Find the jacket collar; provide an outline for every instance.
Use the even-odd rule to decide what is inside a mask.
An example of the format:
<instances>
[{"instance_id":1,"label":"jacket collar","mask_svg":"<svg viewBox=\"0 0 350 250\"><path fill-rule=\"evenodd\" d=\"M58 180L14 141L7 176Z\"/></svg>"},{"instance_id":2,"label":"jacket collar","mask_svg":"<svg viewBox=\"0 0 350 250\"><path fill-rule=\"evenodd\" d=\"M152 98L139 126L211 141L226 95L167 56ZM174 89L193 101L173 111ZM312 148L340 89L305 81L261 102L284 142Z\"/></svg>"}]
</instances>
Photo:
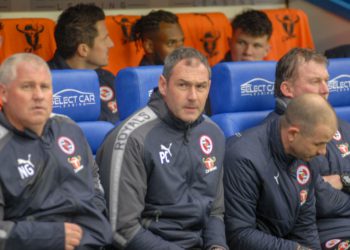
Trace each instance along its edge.
<instances>
[{"instance_id":1,"label":"jacket collar","mask_svg":"<svg viewBox=\"0 0 350 250\"><path fill-rule=\"evenodd\" d=\"M149 102L148 105L157 115L160 119L171 127L181 130L187 130L198 125L199 124L204 120L203 115L200 115L198 119L195 121L191 123L185 122L178 118L169 110L160 93L158 89L159 88L155 88L152 94Z\"/></svg>"},{"instance_id":2,"label":"jacket collar","mask_svg":"<svg viewBox=\"0 0 350 250\"><path fill-rule=\"evenodd\" d=\"M21 137L24 137L35 140L41 138L38 135L29 129L25 129L24 131L21 131L14 127L8 120L3 112L0 112L0 124L10 131L17 135ZM46 135L48 132L50 127L51 121L52 123L51 119L49 119L44 126L43 135Z\"/></svg>"},{"instance_id":3,"label":"jacket collar","mask_svg":"<svg viewBox=\"0 0 350 250\"><path fill-rule=\"evenodd\" d=\"M290 101L290 99L285 97L276 97L275 104L275 112L279 115L285 114L284 113Z\"/></svg>"},{"instance_id":4,"label":"jacket collar","mask_svg":"<svg viewBox=\"0 0 350 250\"><path fill-rule=\"evenodd\" d=\"M50 69L71 69L71 68L66 62L63 57L59 54L57 50L56 49L54 56L48 63Z\"/></svg>"},{"instance_id":5,"label":"jacket collar","mask_svg":"<svg viewBox=\"0 0 350 250\"><path fill-rule=\"evenodd\" d=\"M282 143L281 134L280 121L280 117L271 122L271 124L269 134L269 144L273 155L275 160L278 164L280 166L288 167L296 158L290 155L286 154Z\"/></svg>"}]
</instances>

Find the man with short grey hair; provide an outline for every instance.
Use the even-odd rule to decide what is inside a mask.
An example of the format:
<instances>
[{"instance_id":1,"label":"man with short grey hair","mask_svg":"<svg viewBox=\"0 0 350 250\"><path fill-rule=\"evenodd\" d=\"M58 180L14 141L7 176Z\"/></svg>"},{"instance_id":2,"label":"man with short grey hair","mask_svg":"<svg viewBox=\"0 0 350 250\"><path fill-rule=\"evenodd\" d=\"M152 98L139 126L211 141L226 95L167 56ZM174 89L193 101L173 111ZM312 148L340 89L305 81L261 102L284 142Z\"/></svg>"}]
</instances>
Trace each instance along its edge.
<instances>
[{"instance_id":1,"label":"man with short grey hair","mask_svg":"<svg viewBox=\"0 0 350 250\"><path fill-rule=\"evenodd\" d=\"M223 171L222 164L224 153L225 139L221 130L207 117L202 115L210 86L210 67L205 57L195 49L182 47L175 50L166 58L163 72L147 106L138 111L111 132L98 152L96 160L99 164L102 181L107 194L111 222L114 234L114 245L124 249L162 250L167 249L177 250L182 249L228 249L226 244L223 217L224 211L222 177Z\"/></svg>"},{"instance_id":2,"label":"man with short grey hair","mask_svg":"<svg viewBox=\"0 0 350 250\"><path fill-rule=\"evenodd\" d=\"M36 55L27 53L15 54L4 61L0 68L0 93L3 105L0 114L0 229L0 249L17 250L45 250L49 249L82 250L98 249L111 243L111 232L110 225L104 215L106 208L102 189L99 181L98 170L89 146L80 128L69 118L52 114L52 80L50 71L45 61Z\"/></svg>"},{"instance_id":3,"label":"man with short grey hair","mask_svg":"<svg viewBox=\"0 0 350 250\"><path fill-rule=\"evenodd\" d=\"M336 132L327 147L327 153L325 157L321 156L317 157L312 161L312 165L316 166L319 170L322 178L326 183L320 181L316 186L317 208L318 217L317 222L319 234L322 245L322 249L333 250L341 249L350 243L350 158L348 153L348 146L350 142L350 124L338 117L338 127ZM270 113L266 120L269 121L274 120L284 113L291 100L306 93L311 93L318 94L327 100L329 93L328 82L329 78L329 74L327 69L328 61L323 55L313 50L302 48L293 48L280 59L277 64L276 71L275 89L276 103L275 111ZM324 199L332 192L334 199ZM315 113L311 116L319 116L319 113Z\"/></svg>"}]
</instances>

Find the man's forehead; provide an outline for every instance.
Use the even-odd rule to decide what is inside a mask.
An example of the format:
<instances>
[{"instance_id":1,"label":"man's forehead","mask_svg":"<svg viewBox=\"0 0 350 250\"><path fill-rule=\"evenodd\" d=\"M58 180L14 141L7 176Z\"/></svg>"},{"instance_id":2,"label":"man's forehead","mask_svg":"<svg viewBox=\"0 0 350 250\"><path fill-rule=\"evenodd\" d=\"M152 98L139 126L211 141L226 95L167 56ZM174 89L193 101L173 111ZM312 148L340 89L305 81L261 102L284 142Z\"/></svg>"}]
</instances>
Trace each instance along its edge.
<instances>
[{"instance_id":1,"label":"man's forehead","mask_svg":"<svg viewBox=\"0 0 350 250\"><path fill-rule=\"evenodd\" d=\"M195 74L199 71L205 71L206 73L201 74L201 76L209 79L209 73L206 67L199 59L195 58L190 58L192 59L183 59L176 63L173 68L169 77L169 80L173 78L174 76L177 78L179 77L176 77L180 75L191 74L192 72Z\"/></svg>"},{"instance_id":2,"label":"man's forehead","mask_svg":"<svg viewBox=\"0 0 350 250\"><path fill-rule=\"evenodd\" d=\"M247 31L245 31L239 28L240 29L235 30L234 33L237 36L245 37L250 39L254 39L264 41L268 41L268 35L266 34L260 35L256 35L252 34Z\"/></svg>"},{"instance_id":3,"label":"man's forehead","mask_svg":"<svg viewBox=\"0 0 350 250\"><path fill-rule=\"evenodd\" d=\"M323 78L323 74L326 74L328 76L329 73L328 72L327 65L323 64L325 63L318 62L314 60L308 60L310 61L301 60L303 61L299 61L298 66L297 64L296 76L311 75L313 74L320 77L322 76Z\"/></svg>"},{"instance_id":4,"label":"man's forehead","mask_svg":"<svg viewBox=\"0 0 350 250\"><path fill-rule=\"evenodd\" d=\"M186 58L181 60L177 63L175 65L173 69L173 72L181 68L181 69L186 68L192 68L191 70L199 69L203 67L204 68L206 68L204 64L199 59L195 58Z\"/></svg>"},{"instance_id":5,"label":"man's forehead","mask_svg":"<svg viewBox=\"0 0 350 250\"><path fill-rule=\"evenodd\" d=\"M312 129L314 133L312 134L312 138L315 143L322 143L322 142L326 143L330 141L333 137L337 130L336 124L337 123L333 124L329 122L329 123L316 124Z\"/></svg>"}]
</instances>

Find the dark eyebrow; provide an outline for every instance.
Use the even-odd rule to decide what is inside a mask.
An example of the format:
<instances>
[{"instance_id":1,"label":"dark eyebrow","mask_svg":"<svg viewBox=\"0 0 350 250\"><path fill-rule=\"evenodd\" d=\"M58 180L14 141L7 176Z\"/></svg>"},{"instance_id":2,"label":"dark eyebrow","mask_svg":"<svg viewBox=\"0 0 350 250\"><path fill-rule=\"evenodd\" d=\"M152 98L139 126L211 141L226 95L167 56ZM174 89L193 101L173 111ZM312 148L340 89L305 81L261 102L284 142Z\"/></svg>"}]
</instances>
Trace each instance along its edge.
<instances>
[{"instance_id":1,"label":"dark eyebrow","mask_svg":"<svg viewBox=\"0 0 350 250\"><path fill-rule=\"evenodd\" d=\"M183 79L179 79L178 82L192 84L197 84L195 85L200 84L208 84L208 81L198 82L193 82L195 83L188 81L187 81Z\"/></svg>"}]
</instances>

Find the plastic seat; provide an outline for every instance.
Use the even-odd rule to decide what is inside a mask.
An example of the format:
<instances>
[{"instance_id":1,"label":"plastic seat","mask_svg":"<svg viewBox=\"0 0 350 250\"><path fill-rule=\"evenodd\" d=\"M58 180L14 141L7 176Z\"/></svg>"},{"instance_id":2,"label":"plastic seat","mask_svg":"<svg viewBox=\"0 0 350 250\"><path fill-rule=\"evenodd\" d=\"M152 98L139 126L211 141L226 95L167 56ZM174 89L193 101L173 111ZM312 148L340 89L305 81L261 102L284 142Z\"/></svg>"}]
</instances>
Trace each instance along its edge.
<instances>
[{"instance_id":1,"label":"plastic seat","mask_svg":"<svg viewBox=\"0 0 350 250\"><path fill-rule=\"evenodd\" d=\"M271 61L262 61L258 62L230 62L217 64L213 69L212 82L210 94L210 101L212 114L212 118L222 129L227 137L256 125L263 121L267 114L272 111L275 105L274 94L274 78L276 63Z\"/></svg>"},{"instance_id":2,"label":"plastic seat","mask_svg":"<svg viewBox=\"0 0 350 250\"><path fill-rule=\"evenodd\" d=\"M117 76L115 81L116 89L116 96L118 101L119 113L120 120L123 120L139 109L147 105L150 96L154 88L158 86L158 81L161 74L162 74L163 66L144 66L140 67L131 67L120 70Z\"/></svg>"},{"instance_id":3,"label":"plastic seat","mask_svg":"<svg viewBox=\"0 0 350 250\"><path fill-rule=\"evenodd\" d=\"M109 34L111 38L114 43L114 47L111 48L109 52L109 65L105 68L112 72L116 75L120 69L127 67L134 66L138 66L144 54L142 46L138 48L132 35L132 30L136 20L140 18L140 16L134 15L118 15L114 16L106 16L106 24Z\"/></svg>"},{"instance_id":4,"label":"plastic seat","mask_svg":"<svg viewBox=\"0 0 350 250\"><path fill-rule=\"evenodd\" d=\"M53 112L56 113L66 115L76 122L82 129L86 137L94 155L101 144L105 136L114 126L114 125L108 122L98 120L100 113L101 106L100 105L100 93L98 76L94 70L52 70L53 84Z\"/></svg>"},{"instance_id":5,"label":"plastic seat","mask_svg":"<svg viewBox=\"0 0 350 250\"><path fill-rule=\"evenodd\" d=\"M279 9L262 9L268 16L272 23L273 28L273 32L270 41L271 49L269 53L266 58L266 60L275 60L277 61L292 48L297 47L314 49L315 48L310 27L309 23L308 18L304 11L299 9L283 8Z\"/></svg>"},{"instance_id":6,"label":"plastic seat","mask_svg":"<svg viewBox=\"0 0 350 250\"><path fill-rule=\"evenodd\" d=\"M329 65L328 69L330 77L329 84L328 82L330 94L328 99L331 104L334 108L337 114L343 119L350 122L350 58L335 58L333 59L329 59Z\"/></svg>"},{"instance_id":7,"label":"plastic seat","mask_svg":"<svg viewBox=\"0 0 350 250\"><path fill-rule=\"evenodd\" d=\"M41 57L46 61L51 59L56 49L56 45L54 37L54 31L55 23L53 20L46 18L16 18L12 19L0 19L0 37L2 38L3 42L0 52L0 63L6 58L13 54L23 52L27 52L34 53Z\"/></svg>"},{"instance_id":8,"label":"plastic seat","mask_svg":"<svg viewBox=\"0 0 350 250\"><path fill-rule=\"evenodd\" d=\"M212 66L218 63L222 60L229 49L228 42L228 38L232 36L232 31L230 23L228 18L222 13L182 13L177 15L179 18L179 22L184 32L185 40L185 46L194 47L206 56L209 62Z\"/></svg>"}]
</instances>

